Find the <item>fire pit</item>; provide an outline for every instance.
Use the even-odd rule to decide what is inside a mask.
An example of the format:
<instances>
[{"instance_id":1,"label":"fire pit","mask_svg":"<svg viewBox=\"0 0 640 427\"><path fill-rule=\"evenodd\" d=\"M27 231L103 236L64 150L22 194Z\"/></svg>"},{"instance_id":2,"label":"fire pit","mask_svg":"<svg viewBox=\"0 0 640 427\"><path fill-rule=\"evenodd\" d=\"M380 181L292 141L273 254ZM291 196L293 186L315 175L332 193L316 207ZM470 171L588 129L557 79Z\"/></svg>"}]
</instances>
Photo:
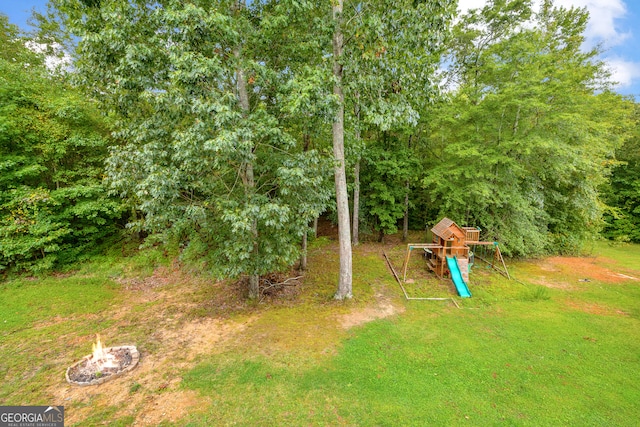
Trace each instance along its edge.
<instances>
[{"instance_id":1,"label":"fire pit","mask_svg":"<svg viewBox=\"0 0 640 427\"><path fill-rule=\"evenodd\" d=\"M69 383L82 386L97 385L118 377L125 373L134 369L139 360L139 353L135 346L123 346L103 348L99 335L97 335L97 343L93 343L93 353L84 357L84 358L68 368L66 372L66 378Z\"/></svg>"}]
</instances>

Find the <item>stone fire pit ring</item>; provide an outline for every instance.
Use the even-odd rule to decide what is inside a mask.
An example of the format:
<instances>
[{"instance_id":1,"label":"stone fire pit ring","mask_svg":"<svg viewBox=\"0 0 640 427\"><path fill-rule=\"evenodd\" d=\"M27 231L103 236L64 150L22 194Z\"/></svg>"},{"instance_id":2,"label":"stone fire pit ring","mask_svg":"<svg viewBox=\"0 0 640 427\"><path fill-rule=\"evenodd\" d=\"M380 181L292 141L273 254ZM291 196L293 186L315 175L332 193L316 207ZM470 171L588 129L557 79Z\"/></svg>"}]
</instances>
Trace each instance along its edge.
<instances>
[{"instance_id":1,"label":"stone fire pit ring","mask_svg":"<svg viewBox=\"0 0 640 427\"><path fill-rule=\"evenodd\" d=\"M90 362L92 355L88 355L68 368L65 376L68 383L80 386L86 386L99 385L116 378L134 369L137 365L140 358L140 354L135 346L126 345L122 346L104 348L104 353L109 354L116 355L116 358L120 358L119 362L120 366L115 370L112 368L107 370L107 372L100 372L99 375L94 375L90 378L86 378L86 375L80 375L79 372L83 370Z\"/></svg>"}]
</instances>

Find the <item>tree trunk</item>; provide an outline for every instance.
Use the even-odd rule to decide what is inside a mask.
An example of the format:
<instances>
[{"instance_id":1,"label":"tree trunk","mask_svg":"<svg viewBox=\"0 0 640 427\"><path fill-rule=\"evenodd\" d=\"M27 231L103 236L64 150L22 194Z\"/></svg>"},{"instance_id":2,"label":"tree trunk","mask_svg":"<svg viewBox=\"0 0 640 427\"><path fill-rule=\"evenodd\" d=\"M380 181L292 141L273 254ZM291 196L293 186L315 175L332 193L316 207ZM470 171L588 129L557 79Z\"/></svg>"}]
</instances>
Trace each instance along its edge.
<instances>
[{"instance_id":1,"label":"tree trunk","mask_svg":"<svg viewBox=\"0 0 640 427\"><path fill-rule=\"evenodd\" d=\"M307 271L307 258L308 236L308 229L305 229L305 230L302 237L301 253L299 269L303 271Z\"/></svg>"},{"instance_id":2,"label":"tree trunk","mask_svg":"<svg viewBox=\"0 0 640 427\"><path fill-rule=\"evenodd\" d=\"M255 189L255 183L252 163L248 162L246 165L245 174L246 182L245 186L247 201L247 203L251 203ZM258 241L259 239L257 222L257 218L254 217L251 224L252 252L253 265L258 266L259 250L259 245ZM258 267L254 267L254 271L250 273L249 292L249 299L257 299L259 296L259 274L255 270Z\"/></svg>"},{"instance_id":3,"label":"tree trunk","mask_svg":"<svg viewBox=\"0 0 640 427\"><path fill-rule=\"evenodd\" d=\"M318 233L318 227L319 217L316 217L314 220L313 227L314 237L317 237Z\"/></svg>"},{"instance_id":4,"label":"tree trunk","mask_svg":"<svg viewBox=\"0 0 640 427\"><path fill-rule=\"evenodd\" d=\"M309 224L305 224L302 237L301 249L301 253L299 267L301 271L307 271L307 254L308 244ZM307 152L309 149L311 141L311 137L307 131L303 135L303 152Z\"/></svg>"},{"instance_id":5,"label":"tree trunk","mask_svg":"<svg viewBox=\"0 0 640 427\"><path fill-rule=\"evenodd\" d=\"M408 179L405 184L405 191L406 191L404 203L404 208L403 231L403 242L406 242L408 238L409 211L409 197L410 183Z\"/></svg>"},{"instance_id":6,"label":"tree trunk","mask_svg":"<svg viewBox=\"0 0 640 427\"><path fill-rule=\"evenodd\" d=\"M350 233L348 197L346 181L344 150L344 97L342 87L342 66L340 62L342 54L343 42L343 34L341 29L343 5L343 0L335 0L332 4L332 14L335 25L333 37L333 73L335 80L333 91L339 102L338 110L332 127L334 156L336 161L335 172L335 180L339 235L340 270L338 288L334 298L340 300L352 297L352 251Z\"/></svg>"},{"instance_id":7,"label":"tree trunk","mask_svg":"<svg viewBox=\"0 0 640 427\"><path fill-rule=\"evenodd\" d=\"M239 103L245 118L248 116L250 110L249 99L246 80L243 68L239 65L236 74L238 97ZM252 160L248 160L243 166L242 180L245 192L246 204L252 203L255 190L254 165ZM258 239L259 241L257 218L254 217L251 222L252 257L254 265L258 266L259 246ZM249 272L249 299L257 299L259 296L259 275L254 266L254 271ZM233 49L236 60L240 60L241 56L240 48ZM243 2L237 2L240 9L244 6ZM249 154L253 153L253 148Z\"/></svg>"},{"instance_id":8,"label":"tree trunk","mask_svg":"<svg viewBox=\"0 0 640 427\"><path fill-rule=\"evenodd\" d=\"M353 205L352 232L352 242L355 247L359 244L359 216L360 194L360 164L361 160L359 155L354 168L354 182ZM356 143L359 150L361 134L360 129L360 117L359 94L356 94L356 104L354 108L354 114L356 119L355 136Z\"/></svg>"},{"instance_id":9,"label":"tree trunk","mask_svg":"<svg viewBox=\"0 0 640 427\"><path fill-rule=\"evenodd\" d=\"M410 181L411 180L407 179L405 185L405 191L406 191L404 203L404 208L403 231L403 242L406 242L408 238L409 211L409 201L410 185ZM409 135L407 147L410 152L413 135Z\"/></svg>"},{"instance_id":10,"label":"tree trunk","mask_svg":"<svg viewBox=\"0 0 640 427\"><path fill-rule=\"evenodd\" d=\"M519 105L517 110L514 124L513 129L513 133L514 139L516 136L518 131L519 119L520 116L521 106Z\"/></svg>"},{"instance_id":11,"label":"tree trunk","mask_svg":"<svg viewBox=\"0 0 640 427\"><path fill-rule=\"evenodd\" d=\"M358 160L354 167L354 181L353 204L353 209L352 232L352 242L355 247L359 244L359 214L360 192L360 160Z\"/></svg>"},{"instance_id":12,"label":"tree trunk","mask_svg":"<svg viewBox=\"0 0 640 427\"><path fill-rule=\"evenodd\" d=\"M138 216L137 215L136 206L132 206L131 209L131 222L133 223L137 223ZM139 229L137 225L134 229L133 236L136 241L140 241L141 239L141 234Z\"/></svg>"}]
</instances>

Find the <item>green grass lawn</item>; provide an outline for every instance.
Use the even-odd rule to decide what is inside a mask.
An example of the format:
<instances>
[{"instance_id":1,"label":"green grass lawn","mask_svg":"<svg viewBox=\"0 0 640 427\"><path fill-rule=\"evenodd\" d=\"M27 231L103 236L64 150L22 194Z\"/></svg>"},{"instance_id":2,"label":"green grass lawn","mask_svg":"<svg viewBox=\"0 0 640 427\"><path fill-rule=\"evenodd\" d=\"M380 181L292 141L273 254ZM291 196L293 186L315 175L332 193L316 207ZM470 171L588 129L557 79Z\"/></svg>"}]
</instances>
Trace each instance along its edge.
<instances>
[{"instance_id":1,"label":"green grass lawn","mask_svg":"<svg viewBox=\"0 0 640 427\"><path fill-rule=\"evenodd\" d=\"M629 268L637 271L640 270L640 259L638 255L640 252L639 247L640 245L636 245L623 243L607 243L601 243L592 249L591 254L592 256L604 258L606 260L612 260L614 265L625 268Z\"/></svg>"},{"instance_id":2,"label":"green grass lawn","mask_svg":"<svg viewBox=\"0 0 640 427\"><path fill-rule=\"evenodd\" d=\"M640 414L639 399L640 333L637 316L599 316L568 309L562 303L563 296L552 293L550 300L533 302L516 300L467 310L415 302L409 303L405 313L394 319L376 321L354 331L343 343L336 357L294 373L272 358L235 358L227 354L210 359L186 375L184 385L212 397L214 402L208 415L193 421L193 425L204 425L215 420L243 425L337 425L455 425L468 421L475 425L634 425ZM640 295L636 288L636 302Z\"/></svg>"},{"instance_id":3,"label":"green grass lawn","mask_svg":"<svg viewBox=\"0 0 640 427\"><path fill-rule=\"evenodd\" d=\"M113 425L131 425L156 402L194 393L200 400L182 415L162 424L199 426L344 425L382 426L463 425L550 425L635 426L640 418L640 279L640 245L606 246L587 269L576 271L538 261L509 262L509 268L519 282L508 280L482 267L471 272L471 298L462 300L451 293L461 308L448 302L406 301L380 255L383 247L367 243L354 251L354 299L344 303L333 302L338 261L333 242L321 239L314 244L310 258L310 270L298 295L288 300L257 305L217 299L224 288L167 281L144 291L149 300L134 299L116 277L150 276L154 267L170 264L162 255L139 255L127 260L106 259L68 276L13 280L0 285L0 375L6 380L0 384L0 404L65 404L67 417L91 407L91 415L75 416L73 425L99 425L106 420ZM226 322L247 322L248 326L223 343L193 358L162 366L162 380L176 387L150 382L143 367L113 382L109 388L86 388L84 399L52 403L51 383L63 386L65 367L88 352L86 345L92 334L107 329L112 340L117 336L137 344L143 355L142 364L163 350L154 334L159 330L178 331L214 318ZM382 300L392 303L398 311L394 316L370 321L346 330L341 324L342 316L375 308ZM589 274L588 268L604 268L633 277L629 279L580 281ZM448 284L423 282L417 291L447 294ZM392 256L403 256L401 245L383 249ZM122 402L103 395L123 389ZM180 308L164 307L172 301L181 302ZM417 275L421 264L417 258L412 266ZM116 318L111 314L119 308L126 309ZM119 411L128 404L131 412Z\"/></svg>"},{"instance_id":4,"label":"green grass lawn","mask_svg":"<svg viewBox=\"0 0 640 427\"><path fill-rule=\"evenodd\" d=\"M81 336L91 335L110 324L111 320L104 311L112 304L117 303L117 291L113 283L108 280L92 277L76 277L60 278L51 277L43 279L17 280L0 285L0 378L5 378L0 383L0 404L47 404L41 386L48 383L51 378L60 378L58 363L67 356L66 350ZM96 313L88 318L84 315Z\"/></svg>"},{"instance_id":5,"label":"green grass lawn","mask_svg":"<svg viewBox=\"0 0 640 427\"><path fill-rule=\"evenodd\" d=\"M635 425L640 414L640 283L631 281L615 285L597 282L581 283L581 289L569 291L528 284L522 275L529 266L522 262L512 266L524 283L513 282L479 268L472 275L472 299L460 300L461 310L447 304L418 301L404 302L407 311L391 319L379 320L353 330L341 341L336 356L322 360L283 362L284 354L246 356L234 351L210 358L185 375L183 386L197 390L213 400L209 412L192 419L191 425L224 424L253 425L496 425ZM607 256L619 256L627 262L623 266L640 274L640 246L628 246L608 250ZM550 280L576 280L561 273L550 273ZM590 313L588 307L600 307L601 314ZM390 277L386 286L394 286Z\"/></svg>"}]
</instances>

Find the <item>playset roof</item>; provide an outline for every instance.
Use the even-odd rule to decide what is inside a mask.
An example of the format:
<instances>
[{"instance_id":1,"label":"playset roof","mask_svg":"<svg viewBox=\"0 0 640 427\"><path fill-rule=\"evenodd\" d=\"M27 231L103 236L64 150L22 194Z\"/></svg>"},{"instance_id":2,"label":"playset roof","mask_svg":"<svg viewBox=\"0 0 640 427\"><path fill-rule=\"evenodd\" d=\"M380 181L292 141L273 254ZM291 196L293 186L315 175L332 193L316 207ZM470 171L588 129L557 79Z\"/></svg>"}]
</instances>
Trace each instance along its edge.
<instances>
[{"instance_id":1,"label":"playset roof","mask_svg":"<svg viewBox=\"0 0 640 427\"><path fill-rule=\"evenodd\" d=\"M459 226L452 220L445 217L437 224L431 229L432 233L437 236L443 239L448 240L451 236L455 235L464 236L465 234L464 230ZM455 232L458 231L458 233Z\"/></svg>"}]
</instances>

